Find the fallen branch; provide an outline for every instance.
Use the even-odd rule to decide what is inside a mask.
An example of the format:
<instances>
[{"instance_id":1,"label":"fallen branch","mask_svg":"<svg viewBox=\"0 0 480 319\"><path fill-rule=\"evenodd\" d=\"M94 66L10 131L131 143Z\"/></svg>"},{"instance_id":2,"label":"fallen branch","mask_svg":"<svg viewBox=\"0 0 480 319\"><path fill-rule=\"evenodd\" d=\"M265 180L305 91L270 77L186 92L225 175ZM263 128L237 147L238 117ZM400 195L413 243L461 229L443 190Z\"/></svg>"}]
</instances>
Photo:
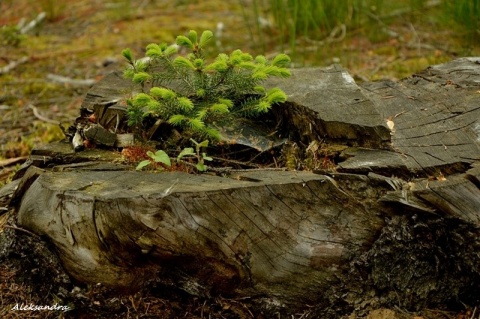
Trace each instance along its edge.
<instances>
[{"instance_id":1,"label":"fallen branch","mask_svg":"<svg viewBox=\"0 0 480 319\"><path fill-rule=\"evenodd\" d=\"M31 104L30 104L27 106L31 109L32 109L34 116L43 121L48 123L60 125L60 121L53 120L46 117L45 117L39 113L38 108Z\"/></svg>"},{"instance_id":2,"label":"fallen branch","mask_svg":"<svg viewBox=\"0 0 480 319\"><path fill-rule=\"evenodd\" d=\"M26 25L19 25L20 33L23 34L27 33L28 32L34 28L41 22L45 19L47 15L45 12L41 12L35 19L31 21Z\"/></svg>"},{"instance_id":3,"label":"fallen branch","mask_svg":"<svg viewBox=\"0 0 480 319\"><path fill-rule=\"evenodd\" d=\"M12 165L23 162L28 158L27 156L23 156L21 157L11 158L3 160L0 160L0 167L4 167Z\"/></svg>"},{"instance_id":4,"label":"fallen branch","mask_svg":"<svg viewBox=\"0 0 480 319\"><path fill-rule=\"evenodd\" d=\"M23 228L17 227L19 226L8 225L4 225L3 227L12 229L20 231L25 233L31 236L36 238L40 238L41 237Z\"/></svg>"},{"instance_id":5,"label":"fallen branch","mask_svg":"<svg viewBox=\"0 0 480 319\"><path fill-rule=\"evenodd\" d=\"M28 61L29 59L29 57L23 57L19 59L20 60L10 62L10 63L0 69L0 74L5 74L9 72L21 64L22 64Z\"/></svg>"},{"instance_id":6,"label":"fallen branch","mask_svg":"<svg viewBox=\"0 0 480 319\"><path fill-rule=\"evenodd\" d=\"M96 80L92 79L79 80L53 74L48 74L46 78L54 82L76 86L87 86L89 87L96 83Z\"/></svg>"}]
</instances>

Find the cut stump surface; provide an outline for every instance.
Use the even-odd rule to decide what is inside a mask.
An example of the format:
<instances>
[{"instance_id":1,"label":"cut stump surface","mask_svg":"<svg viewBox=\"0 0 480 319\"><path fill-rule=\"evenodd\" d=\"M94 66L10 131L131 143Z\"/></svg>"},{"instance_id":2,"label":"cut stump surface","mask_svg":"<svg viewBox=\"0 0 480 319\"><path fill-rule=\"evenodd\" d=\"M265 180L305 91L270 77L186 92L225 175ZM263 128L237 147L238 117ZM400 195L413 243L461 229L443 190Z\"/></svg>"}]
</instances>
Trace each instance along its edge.
<instances>
[{"instance_id":1,"label":"cut stump surface","mask_svg":"<svg viewBox=\"0 0 480 319\"><path fill-rule=\"evenodd\" d=\"M290 137L303 146L317 140L344 146L333 171L244 170L224 177L207 174L195 175L178 172L160 173L139 172L114 163L112 151L88 150L76 154L64 144L55 144L33 151L30 162L10 204L17 206L19 225L52 241L68 273L80 282L101 283L119 289L137 289L155 278L198 296L227 295L257 299L263 307L289 307L300 310L306 304L342 302L353 307L375 296L381 305L400 301L403 307L414 309L452 301L473 302L479 298L480 268L480 64L479 58L465 58L431 68L398 82L385 81L357 84L347 72L338 66L293 70L292 78L273 81L267 85L282 87L289 96L288 103L278 107L274 114L290 132ZM84 107L119 103L130 86L115 73L98 83L85 98ZM12 189L0 193L5 198Z\"/></svg>"}]
</instances>

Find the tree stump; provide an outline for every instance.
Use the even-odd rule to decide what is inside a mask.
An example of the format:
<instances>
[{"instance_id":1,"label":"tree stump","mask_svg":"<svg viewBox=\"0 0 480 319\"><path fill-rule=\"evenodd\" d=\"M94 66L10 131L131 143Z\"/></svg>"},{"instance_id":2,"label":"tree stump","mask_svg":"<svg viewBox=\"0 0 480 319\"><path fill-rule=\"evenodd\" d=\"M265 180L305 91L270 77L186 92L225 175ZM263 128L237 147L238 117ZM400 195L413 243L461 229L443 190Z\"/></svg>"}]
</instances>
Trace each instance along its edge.
<instances>
[{"instance_id":1,"label":"tree stump","mask_svg":"<svg viewBox=\"0 0 480 319\"><path fill-rule=\"evenodd\" d=\"M115 164L115 152L98 149L75 153L69 144L53 144L34 150L11 201L18 211L17 224L53 242L67 272L79 282L98 283L121 290L137 290L154 278L197 296L224 295L254 300L262 309L285 308L292 313L309 305L318 305L318 314L335 304L351 309L368 305L398 305L410 309L432 307L453 302L473 304L479 300L480 262L480 58L465 58L432 67L399 82L385 81L357 84L342 67L294 69L291 78L272 81L267 85L282 87L290 98L270 115L288 131L288 138L304 150L316 140L337 151L330 158L335 164L334 169L315 168L311 171L275 169L236 170L225 176L176 172L156 173L134 171L131 167ZM86 97L84 107L112 101L119 103L131 86L115 72L97 84Z\"/></svg>"}]
</instances>

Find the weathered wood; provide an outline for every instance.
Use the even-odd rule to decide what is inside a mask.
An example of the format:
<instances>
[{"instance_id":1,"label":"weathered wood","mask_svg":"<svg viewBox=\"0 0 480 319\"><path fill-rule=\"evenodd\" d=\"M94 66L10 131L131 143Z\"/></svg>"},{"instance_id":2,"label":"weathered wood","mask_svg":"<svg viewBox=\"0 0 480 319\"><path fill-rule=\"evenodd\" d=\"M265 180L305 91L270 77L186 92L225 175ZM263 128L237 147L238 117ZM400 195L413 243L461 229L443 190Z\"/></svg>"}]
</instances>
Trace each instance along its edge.
<instances>
[{"instance_id":1,"label":"weathered wood","mask_svg":"<svg viewBox=\"0 0 480 319\"><path fill-rule=\"evenodd\" d=\"M403 155L405 163L411 171L421 174L438 175L441 170L445 175L463 171L472 163L479 160L480 148L480 96L478 92L480 81L480 58L464 58L444 65L434 66L420 73L398 83L388 82L378 82L366 83L362 85L363 93L375 103L380 113L385 120L391 119L395 125L392 134L392 149Z\"/></svg>"},{"instance_id":2,"label":"weathered wood","mask_svg":"<svg viewBox=\"0 0 480 319\"><path fill-rule=\"evenodd\" d=\"M357 85L344 69L337 67L293 70L292 79L272 81L267 85L283 87L289 96L288 102L273 113L283 134L300 145L320 141L345 145L336 158L336 171L306 172L260 170L238 171L224 177L206 174L194 175L179 172L159 173L138 172L111 162L117 156L101 150L87 150L77 154L63 146L53 145L34 152L31 163L39 167L54 166L53 170L43 172L30 168L25 175L25 181L13 197L18 206L18 225L47 237L57 247L66 270L79 281L100 282L115 288L138 288L153 278L161 278L194 295L206 296L222 294L253 298L265 307L286 305L292 310L323 300L359 305L376 295L382 300L400 300L406 308L452 301L460 294L468 301L479 297L474 287L480 283L480 258L476 252L480 244L480 68L479 59L470 58L434 67L397 83L386 81ZM116 73L90 92L83 105L92 105L119 99L130 87ZM468 271L468 279L459 278L459 269Z\"/></svg>"},{"instance_id":3,"label":"weathered wood","mask_svg":"<svg viewBox=\"0 0 480 319\"><path fill-rule=\"evenodd\" d=\"M198 176L181 173L104 172L78 172L47 173L40 176L25 194L18 215L18 224L51 239L58 248L65 267L76 278L83 281L98 282L117 287L136 287L162 268L188 275L185 289L197 294L205 295L236 292L247 297L253 291L274 296L283 301L296 300L307 292L307 296L316 296L334 277L335 269L362 246L371 244L383 222L375 211L365 209L359 201L339 188L332 180L323 176L305 172L259 171L242 173L243 177L259 180L255 182L205 175Z\"/></svg>"}]
</instances>

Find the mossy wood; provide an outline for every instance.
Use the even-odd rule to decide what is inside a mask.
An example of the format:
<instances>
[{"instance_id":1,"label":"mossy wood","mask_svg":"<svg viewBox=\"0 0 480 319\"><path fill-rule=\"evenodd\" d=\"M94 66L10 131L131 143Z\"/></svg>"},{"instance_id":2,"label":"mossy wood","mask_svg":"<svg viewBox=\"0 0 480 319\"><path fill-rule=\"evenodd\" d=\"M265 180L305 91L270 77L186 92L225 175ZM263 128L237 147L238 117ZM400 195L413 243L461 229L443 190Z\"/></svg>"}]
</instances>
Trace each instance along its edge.
<instances>
[{"instance_id":1,"label":"mossy wood","mask_svg":"<svg viewBox=\"0 0 480 319\"><path fill-rule=\"evenodd\" d=\"M335 171L248 170L231 172L227 177L203 174L137 172L128 167L112 164L111 151L89 150L75 154L68 144L53 144L32 152L31 163L11 201L18 209L18 225L42 236L54 244L66 270L80 282L101 283L119 289L136 289L153 279L200 296L226 295L252 298L266 307L288 306L295 309L324 300L339 298L351 306L375 297L400 301L404 307L411 308L445 302L461 297L463 301L476 300L480 281L480 105L480 59L470 58L432 67L399 82L385 81L357 84L347 72L338 66L293 70L291 78L273 81L267 85L282 87L290 97L287 104L278 107L274 114L297 143L306 145L314 140L343 146ZM85 99L84 106L119 100L128 89L129 83L113 74L94 87Z\"/></svg>"}]
</instances>

